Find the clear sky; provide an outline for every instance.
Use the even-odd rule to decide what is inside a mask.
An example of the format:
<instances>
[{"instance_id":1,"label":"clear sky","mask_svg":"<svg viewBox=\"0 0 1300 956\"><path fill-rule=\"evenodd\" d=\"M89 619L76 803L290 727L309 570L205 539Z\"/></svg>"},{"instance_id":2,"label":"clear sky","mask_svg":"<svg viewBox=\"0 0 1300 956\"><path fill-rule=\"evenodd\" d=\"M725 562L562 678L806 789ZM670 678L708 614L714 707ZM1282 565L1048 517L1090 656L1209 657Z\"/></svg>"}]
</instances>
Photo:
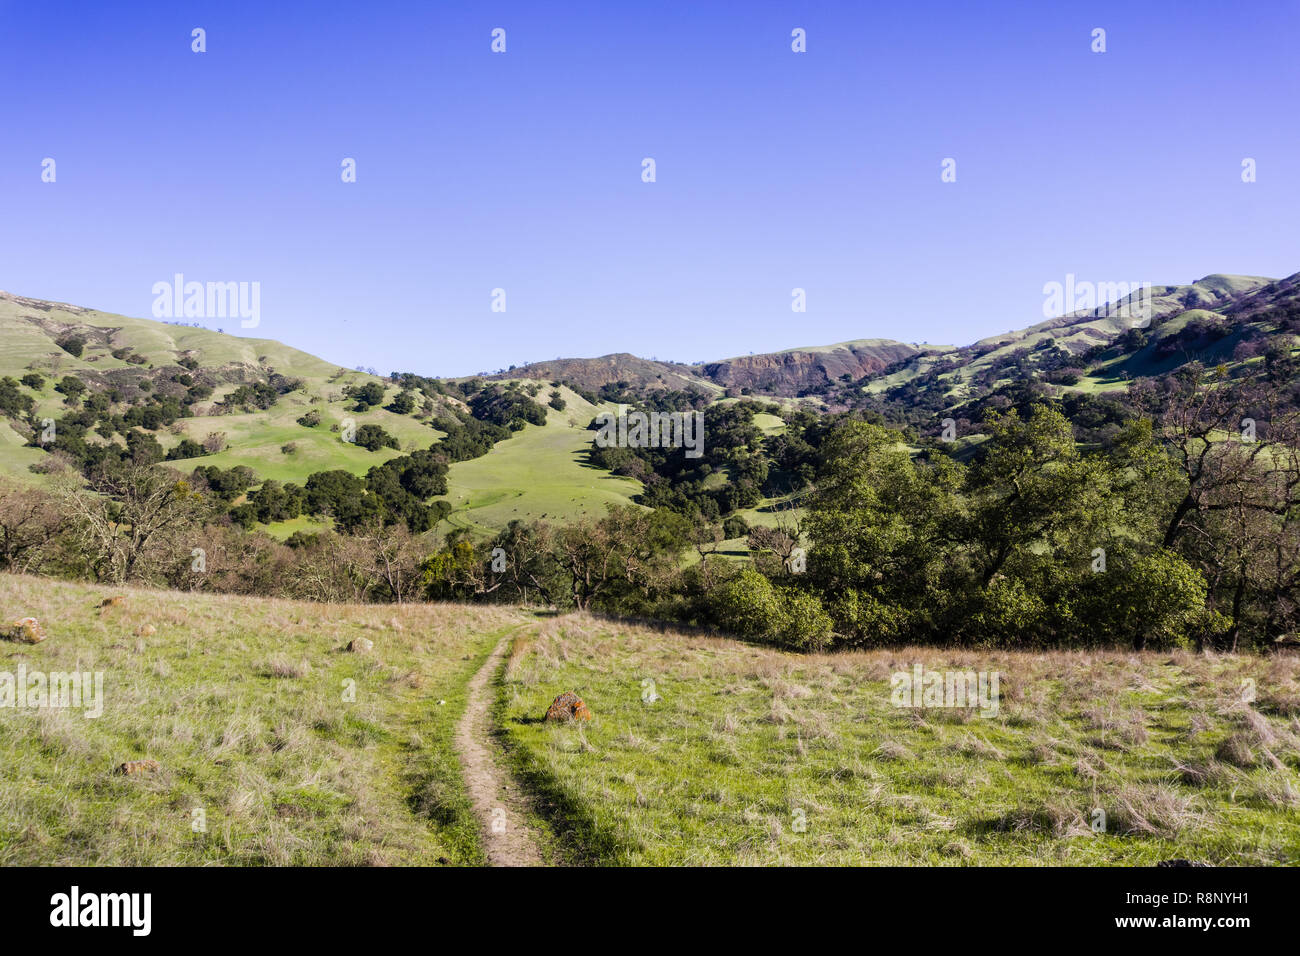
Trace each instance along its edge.
<instances>
[{"instance_id":1,"label":"clear sky","mask_svg":"<svg viewBox=\"0 0 1300 956\"><path fill-rule=\"evenodd\" d=\"M686 362L871 336L959 344L1042 320L1043 284L1066 279L1184 283L1213 272L1282 276L1300 271L1300 2L763 3L215 2L64 3L0 2L0 289L149 318L154 284L182 272L188 280L260 282L262 323L256 331L346 365L454 376L542 359L623 351ZM342 158L356 158L357 183L341 182ZM941 160L956 159L957 182L941 183ZM191 52L193 27L206 29L207 53ZM793 287L806 289L807 312L790 311ZM506 313L490 311L492 289L506 289ZM506 53L491 52L491 30L506 29ZM1106 29L1106 53L1091 52L1093 28ZM806 30L807 53L792 52L792 29ZM41 182L43 158L56 159L56 182ZM642 182L642 158L655 159L657 182ZM1257 182L1241 182L1245 157L1257 161Z\"/></svg>"}]
</instances>

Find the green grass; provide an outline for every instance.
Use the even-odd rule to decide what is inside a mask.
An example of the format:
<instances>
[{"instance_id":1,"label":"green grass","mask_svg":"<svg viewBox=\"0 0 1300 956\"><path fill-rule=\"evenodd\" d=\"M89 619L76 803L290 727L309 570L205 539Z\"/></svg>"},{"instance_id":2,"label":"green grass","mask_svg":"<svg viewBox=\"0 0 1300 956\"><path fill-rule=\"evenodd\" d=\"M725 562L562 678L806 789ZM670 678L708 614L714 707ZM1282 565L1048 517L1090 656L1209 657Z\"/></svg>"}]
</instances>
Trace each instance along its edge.
<instances>
[{"instance_id":1,"label":"green grass","mask_svg":"<svg viewBox=\"0 0 1300 956\"><path fill-rule=\"evenodd\" d=\"M571 861L613 864L1144 865L1179 857L1220 864L1281 864L1300 854L1300 690L1297 658L1204 658L1189 654L979 653L919 649L802 657L715 638L674 634L571 616L550 622L534 645L517 650L500 685L498 708L517 772L540 797ZM1003 697L998 716L986 720L963 710L896 708L890 703L890 674L920 661L927 667L1000 671ZM596 715L588 726L555 726L535 722L557 692L573 689L583 697ZM641 700L645 680L653 680L661 700L649 706ZM1258 701L1242 702L1244 678L1256 680ZM1096 807L1106 812L1106 832L1091 829Z\"/></svg>"},{"instance_id":2,"label":"green grass","mask_svg":"<svg viewBox=\"0 0 1300 956\"><path fill-rule=\"evenodd\" d=\"M210 432L225 432L229 447L219 453L172 463L185 472L198 465L228 468L238 465L250 466L261 478L301 484L314 472L339 468L362 476L372 467L397 456L434 445L442 433L408 416L397 415L378 407L362 414L351 410L351 403L341 401L312 404L303 393L291 393L266 412L186 419L179 421L184 436L159 438L168 448L186 436L200 442ZM380 425L402 443L402 450L383 448L374 452L342 440L341 431L331 431L330 425L340 425L350 417L357 428L371 423ZM296 423L309 409L320 412L322 424L309 428ZM290 454L281 450L291 443L294 447Z\"/></svg>"},{"instance_id":3,"label":"green grass","mask_svg":"<svg viewBox=\"0 0 1300 956\"><path fill-rule=\"evenodd\" d=\"M546 858L559 862L613 864L1146 865L1176 857L1223 865L1292 863L1300 849L1300 659L1173 654L981 652L919 648L802 656L724 639L611 622L578 614L542 620L514 609L449 605L350 606L102 587L3 574L0 597L8 615L40 618L50 638L35 647L0 641L0 672L102 671L106 675L103 717L62 709L0 709L0 864L174 865L479 864L485 861L451 742L468 681L503 634L520 635L496 687L495 713L513 770L532 797ZM999 672L1000 708L990 719L962 709L896 708L890 701L890 675L919 663L929 668ZM596 715L589 724L556 726L538 720L555 694L576 689ZM114 775L117 764L157 759L159 771L138 776ZM355 636L376 642L370 655L344 650ZM195 808L206 812L206 832L192 829ZM102 597L121 594L124 605L100 610ZM1103 833L1091 827L1098 807L1107 815ZM355 682L355 702L343 699L348 680ZM649 680L660 699L646 703Z\"/></svg>"},{"instance_id":4,"label":"green grass","mask_svg":"<svg viewBox=\"0 0 1300 956\"><path fill-rule=\"evenodd\" d=\"M178 359L189 353L206 369L259 376L270 369L304 381L303 389L284 395L267 411L226 415L214 414L216 402L236 387L229 382L218 387L211 399L196 406L196 415L156 434L164 449L171 449L186 438L201 442L211 433L223 433L226 446L220 453L169 462L184 473L199 465L229 468L244 464L261 478L303 484L312 473L339 468L358 475L399 455L434 446L443 435L423 420L378 408L356 413L342 394L346 385L378 380L340 367L276 342L62 306L45 309L0 294L0 373L20 376L32 365L48 378L129 367L125 361L112 358L112 349L128 347L148 360L146 367L174 367ZM549 408L546 426L528 426L497 446L485 457L451 466L447 499L456 511L442 529L469 528L482 535L494 533L516 518L569 522L585 515L602 515L607 504L627 504L642 488L638 481L611 475L585 463L592 435L585 428L601 407L590 404L566 387L559 388L567 406L562 412ZM28 467L48 457L38 449L24 447L24 439L7 423L0 423L0 471L28 484L41 481ZM398 439L402 448L372 452L342 440L341 426L350 417L357 426L376 423ZM70 325L90 330L82 358L73 358L53 343ZM36 397L38 416L59 418L68 411L50 380ZM322 424L309 428L296 423L308 411L319 412ZM283 539L301 524L281 523L267 530ZM536 400L545 403L552 388L544 382ZM780 427L779 418L762 424L769 431ZM387 385L385 403L400 390ZM238 320L227 323L238 332Z\"/></svg>"},{"instance_id":5,"label":"green grass","mask_svg":"<svg viewBox=\"0 0 1300 956\"><path fill-rule=\"evenodd\" d=\"M483 535L501 529L514 519L542 519L555 523L570 522L586 516L597 517L604 514L607 504L627 504L642 488L635 479L615 476L586 462L593 434L585 428L597 413L615 406L593 406L566 388L559 389L567 404L563 412L549 408L546 426L527 426L480 458L452 464L448 477L449 487L446 499L455 510L443 527L468 528Z\"/></svg>"},{"instance_id":6,"label":"green grass","mask_svg":"<svg viewBox=\"0 0 1300 956\"><path fill-rule=\"evenodd\" d=\"M0 294L0 373L20 377L32 366L49 380L37 398L37 417L60 418L67 410L52 384L65 375L92 375L132 366L111 356L113 349L128 348L147 359L143 369L177 367L177 361L187 354L215 373L258 377L270 370L304 381L304 389L284 396L267 412L224 416L205 413L180 421L176 434L164 429L157 437L164 448L171 448L185 437L201 440L210 432L226 432L230 448L217 455L175 462L175 466L185 471L200 463L229 467L240 463L253 468L261 478L301 482L313 471L340 467L361 475L372 466L400 453L389 449L374 453L343 442L328 426L350 416L360 425L373 421L398 437L405 449L429 447L440 434L414 418L374 409L367 413L352 413L341 395L346 385L378 380L372 376L345 369L273 340L241 337L238 319L224 322L230 333L133 318L56 304L46 310ZM22 447L23 439L6 424L0 430L0 471L30 482L29 465L46 457L41 451ZM84 328L89 338L81 357L75 358L54 345L63 328ZM302 428L295 421L309 409L320 410L324 424L315 429ZM236 386L224 383L198 410L204 412ZM291 441L299 447L293 455L284 455L280 448ZM386 401L398 391L389 387Z\"/></svg>"},{"instance_id":7,"label":"green grass","mask_svg":"<svg viewBox=\"0 0 1300 956\"><path fill-rule=\"evenodd\" d=\"M50 636L36 647L0 641L0 671L103 671L105 713L95 720L65 709L0 709L0 864L188 865L479 864L484 859L450 739L465 704L464 687L501 635L527 618L507 609L448 605L350 606L91 586L0 574L0 602L10 616L37 616ZM142 776L115 776L114 767L135 759L157 759L160 771ZM375 641L371 654L349 654L344 648L357 636ZM98 610L102 597L125 594L123 607ZM206 833L192 830L194 809L206 812ZM355 703L343 700L345 680L355 681ZM136 634L145 624L157 629L152 635Z\"/></svg>"}]
</instances>

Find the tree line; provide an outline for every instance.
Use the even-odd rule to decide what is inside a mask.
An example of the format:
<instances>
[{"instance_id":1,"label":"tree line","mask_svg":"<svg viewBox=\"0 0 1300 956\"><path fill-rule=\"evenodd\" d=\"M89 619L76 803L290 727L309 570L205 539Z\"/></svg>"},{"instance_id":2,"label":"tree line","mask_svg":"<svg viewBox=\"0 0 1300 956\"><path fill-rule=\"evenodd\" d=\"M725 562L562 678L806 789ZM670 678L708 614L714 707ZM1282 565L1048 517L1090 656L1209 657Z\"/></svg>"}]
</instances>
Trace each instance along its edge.
<instances>
[{"instance_id":1,"label":"tree line","mask_svg":"<svg viewBox=\"0 0 1300 956\"><path fill-rule=\"evenodd\" d=\"M330 516L335 529L297 533L284 543L241 526L239 507L283 517L282 487L268 481L235 510L227 505L242 492L221 473L184 476L159 463L107 462L82 482L69 473L54 490L5 488L0 496L0 568L110 581L145 581L168 586L337 601L459 600L541 604L706 627L799 649L924 643L1006 647L1263 648L1295 633L1300 612L1300 427L1293 384L1261 376L1243 381L1192 363L1171 376L1134 383L1124 398L1125 420L1100 441L1084 442L1061 401L1029 399L1020 407L988 408L976 432L959 442L916 440L857 411L833 416L789 415L785 434L760 439L737 412L717 417L735 436L713 467L753 457L796 492L798 508L752 515L743 554L725 553L724 543L738 527L688 493L651 506L625 505L577 522L516 521L492 537L431 531L442 514L428 513L427 499L445 491L445 457L432 450L394 459L362 478L343 472L322 472L293 493L300 512ZM656 456L632 456L672 473Z\"/></svg>"}]
</instances>

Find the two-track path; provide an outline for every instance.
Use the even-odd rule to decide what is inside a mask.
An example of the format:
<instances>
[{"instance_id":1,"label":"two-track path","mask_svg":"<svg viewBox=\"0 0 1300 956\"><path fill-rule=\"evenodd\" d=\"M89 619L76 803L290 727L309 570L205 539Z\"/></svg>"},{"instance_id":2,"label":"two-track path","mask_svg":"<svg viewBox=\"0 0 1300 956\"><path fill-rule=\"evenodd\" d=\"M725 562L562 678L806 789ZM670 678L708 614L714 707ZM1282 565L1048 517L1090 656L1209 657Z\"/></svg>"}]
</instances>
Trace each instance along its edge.
<instances>
[{"instance_id":1,"label":"two-track path","mask_svg":"<svg viewBox=\"0 0 1300 956\"><path fill-rule=\"evenodd\" d=\"M504 758L494 740L491 714L492 680L503 664L503 658L521 628L516 628L501 639L478 672L472 677L467 686L467 705L454 733L454 746L460 760L463 777L483 833L484 848L491 866L539 866L544 864L534 834L525 819L526 800L504 765Z\"/></svg>"}]
</instances>

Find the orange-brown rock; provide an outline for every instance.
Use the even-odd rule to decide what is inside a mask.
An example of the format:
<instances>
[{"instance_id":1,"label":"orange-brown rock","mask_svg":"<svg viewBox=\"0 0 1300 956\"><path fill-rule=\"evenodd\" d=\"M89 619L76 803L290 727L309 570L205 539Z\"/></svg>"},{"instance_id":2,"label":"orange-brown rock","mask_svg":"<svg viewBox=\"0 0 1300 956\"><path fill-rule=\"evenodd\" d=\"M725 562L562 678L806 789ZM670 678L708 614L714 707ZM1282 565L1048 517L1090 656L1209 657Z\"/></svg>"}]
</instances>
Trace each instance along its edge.
<instances>
[{"instance_id":1,"label":"orange-brown rock","mask_svg":"<svg viewBox=\"0 0 1300 956\"><path fill-rule=\"evenodd\" d=\"M26 617L12 622L8 628L5 636L10 640L30 644L38 644L46 639L46 633L35 617Z\"/></svg>"},{"instance_id":2,"label":"orange-brown rock","mask_svg":"<svg viewBox=\"0 0 1300 956\"><path fill-rule=\"evenodd\" d=\"M121 775L140 775L140 774L157 772L160 768L158 761L151 759L145 759L125 762L119 765L116 772Z\"/></svg>"},{"instance_id":3,"label":"orange-brown rock","mask_svg":"<svg viewBox=\"0 0 1300 956\"><path fill-rule=\"evenodd\" d=\"M564 721L577 720L588 721L592 719L592 715L589 709L582 699L574 692L566 692L558 695L548 709L545 717L545 721Z\"/></svg>"}]
</instances>

